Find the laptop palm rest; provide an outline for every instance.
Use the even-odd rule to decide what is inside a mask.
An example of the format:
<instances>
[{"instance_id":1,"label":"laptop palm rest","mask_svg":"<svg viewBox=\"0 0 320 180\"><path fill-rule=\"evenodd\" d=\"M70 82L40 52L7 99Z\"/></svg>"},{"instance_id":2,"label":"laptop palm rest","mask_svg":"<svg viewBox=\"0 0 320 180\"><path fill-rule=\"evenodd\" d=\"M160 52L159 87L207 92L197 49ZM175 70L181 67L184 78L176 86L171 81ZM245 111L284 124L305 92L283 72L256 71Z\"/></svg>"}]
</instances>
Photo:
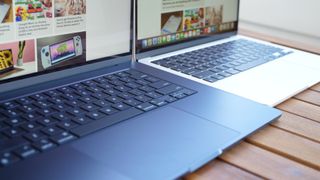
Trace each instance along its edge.
<instances>
[{"instance_id":1,"label":"laptop palm rest","mask_svg":"<svg viewBox=\"0 0 320 180\"><path fill-rule=\"evenodd\" d=\"M239 133L210 121L205 120L172 107L168 106L131 120L126 121L80 141L72 145L78 151L82 152L96 160L101 162L108 167L112 167L118 172L135 179L151 179L155 177L159 177L159 179L165 179L176 176L179 173L184 173L191 169L190 165L198 163L197 161L211 156L220 148L238 136ZM199 157L200 153L204 157Z\"/></svg>"}]
</instances>

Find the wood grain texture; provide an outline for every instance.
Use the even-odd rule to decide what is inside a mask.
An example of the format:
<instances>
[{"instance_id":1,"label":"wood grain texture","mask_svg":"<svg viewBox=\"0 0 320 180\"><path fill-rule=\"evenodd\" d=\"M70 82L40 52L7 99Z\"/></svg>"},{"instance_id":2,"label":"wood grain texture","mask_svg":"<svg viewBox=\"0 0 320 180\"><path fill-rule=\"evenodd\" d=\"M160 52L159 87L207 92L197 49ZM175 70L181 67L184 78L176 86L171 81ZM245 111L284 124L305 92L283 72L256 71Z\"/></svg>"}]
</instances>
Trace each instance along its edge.
<instances>
[{"instance_id":1,"label":"wood grain texture","mask_svg":"<svg viewBox=\"0 0 320 180\"><path fill-rule=\"evenodd\" d=\"M320 106L320 92L311 90L307 90L295 96L296 99L304 101L315 105Z\"/></svg>"},{"instance_id":2,"label":"wood grain texture","mask_svg":"<svg viewBox=\"0 0 320 180\"><path fill-rule=\"evenodd\" d=\"M320 144L315 142L282 130L272 127L267 127L248 137L247 141L255 145L276 153L288 158L309 166L318 170L320 170Z\"/></svg>"},{"instance_id":3,"label":"wood grain texture","mask_svg":"<svg viewBox=\"0 0 320 180\"><path fill-rule=\"evenodd\" d=\"M195 172L195 173L189 175L185 177L185 179L190 180L209 180L213 179L226 180L232 179L237 180L259 180L263 178L261 178L245 171L240 169L240 168L234 166L220 160L214 160Z\"/></svg>"},{"instance_id":4,"label":"wood grain texture","mask_svg":"<svg viewBox=\"0 0 320 180\"><path fill-rule=\"evenodd\" d=\"M320 83L310 88L312 90L320 92Z\"/></svg>"},{"instance_id":5,"label":"wood grain texture","mask_svg":"<svg viewBox=\"0 0 320 180\"><path fill-rule=\"evenodd\" d=\"M284 112L283 111L282 117L278 120L272 123L273 126L283 129L292 133L296 134L314 141L320 143L320 123L301 117L290 113Z\"/></svg>"},{"instance_id":6,"label":"wood grain texture","mask_svg":"<svg viewBox=\"0 0 320 180\"><path fill-rule=\"evenodd\" d=\"M320 106L318 106L308 103L294 99L291 99L277 106L278 109L292 113L315 121L320 122Z\"/></svg>"},{"instance_id":7,"label":"wood grain texture","mask_svg":"<svg viewBox=\"0 0 320 180\"><path fill-rule=\"evenodd\" d=\"M260 148L254 145L244 142L243 142L228 151L223 155L220 158L229 163L253 173L266 178L269 179L319 179L320 175L320 172L316 170L281 156Z\"/></svg>"}]
</instances>

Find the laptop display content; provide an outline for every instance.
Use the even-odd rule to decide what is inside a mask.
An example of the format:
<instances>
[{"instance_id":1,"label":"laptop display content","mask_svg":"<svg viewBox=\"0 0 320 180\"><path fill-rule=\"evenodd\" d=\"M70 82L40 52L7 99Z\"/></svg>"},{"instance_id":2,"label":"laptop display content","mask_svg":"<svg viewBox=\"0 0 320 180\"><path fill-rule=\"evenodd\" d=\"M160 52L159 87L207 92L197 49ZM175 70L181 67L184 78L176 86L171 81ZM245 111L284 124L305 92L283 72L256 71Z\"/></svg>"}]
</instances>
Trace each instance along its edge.
<instances>
[{"instance_id":1,"label":"laptop display content","mask_svg":"<svg viewBox=\"0 0 320 180\"><path fill-rule=\"evenodd\" d=\"M10 9L10 5L5 3L1 0L0 3L0 23L5 23L5 19L8 15L9 9Z\"/></svg>"},{"instance_id":2,"label":"laptop display content","mask_svg":"<svg viewBox=\"0 0 320 180\"><path fill-rule=\"evenodd\" d=\"M102 7L107 4L99 5L90 1L68 1L70 0L55 1L54 6L51 0L46 3L39 1L32 0L30 1L24 0L22 1L13 1L13 5L20 11L13 16L16 21L16 25L5 35L6 39L0 42L0 49L12 49L14 63L19 61L19 68L24 71L14 72L6 77L0 77L0 84L23 79L26 77L42 75L54 72L82 66L97 62L101 62L101 58L130 54L130 7L127 3L121 2L114 4L123 9L123 16L117 18L118 23L111 25L101 17L96 17L95 12L105 13ZM24 16L22 13L24 9L28 13ZM30 23L38 25L25 27ZM38 7L37 12L32 12L36 10L30 7ZM116 34L116 36L109 36L109 34ZM11 36L11 34L17 34L17 36ZM110 10L110 13L117 13ZM24 42L22 46L21 42Z\"/></svg>"},{"instance_id":3,"label":"laptop display content","mask_svg":"<svg viewBox=\"0 0 320 180\"><path fill-rule=\"evenodd\" d=\"M5 50L0 50L0 75L9 71L10 71L14 69L14 65L12 51L11 49L7 49Z\"/></svg>"},{"instance_id":4,"label":"laptop display content","mask_svg":"<svg viewBox=\"0 0 320 180\"><path fill-rule=\"evenodd\" d=\"M166 46L200 38L237 30L238 20L238 0L210 0L192 1L175 3L175 1L164 1L158 0L154 1L142 0L138 0L137 3L137 52L141 52L147 50ZM148 20L152 17L152 21Z\"/></svg>"}]
</instances>

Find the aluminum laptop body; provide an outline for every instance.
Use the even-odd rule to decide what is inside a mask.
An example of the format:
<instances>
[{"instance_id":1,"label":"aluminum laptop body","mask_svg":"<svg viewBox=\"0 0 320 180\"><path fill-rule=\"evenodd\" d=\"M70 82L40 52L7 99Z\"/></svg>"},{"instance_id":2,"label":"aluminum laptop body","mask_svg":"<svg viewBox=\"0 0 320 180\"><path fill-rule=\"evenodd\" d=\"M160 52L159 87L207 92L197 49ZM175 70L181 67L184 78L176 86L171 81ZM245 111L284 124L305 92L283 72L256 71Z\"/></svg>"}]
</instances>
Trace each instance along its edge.
<instances>
[{"instance_id":1,"label":"aluminum laptop body","mask_svg":"<svg viewBox=\"0 0 320 180\"><path fill-rule=\"evenodd\" d=\"M72 179L82 180L93 179L175 179L194 171L209 161L215 158L242 139L276 119L281 115L279 111L269 107L175 75L141 64L132 64L132 58L130 50L131 19L130 15L131 5L130 1L107 0L109 1L88 1L86 13L87 27L85 36L82 31L55 37L37 37L38 70L43 71L0 81L0 110L1 135L0 146L0 179L16 179L49 180ZM108 103L119 110L127 105L109 102L128 97L128 89L131 81L141 85L138 91L149 91L148 97L154 96L175 87L174 92L182 88L184 93L169 94L166 101L161 104L155 101L142 103L131 108L112 115L109 106L103 112L101 107ZM43 70L42 57L46 59L53 58L49 53L55 53L56 40L59 44L60 58L65 54L69 55L74 49L71 42L75 42L76 50L81 42L82 51L71 59L66 60L57 65L51 64L48 70ZM110 22L104 16L97 20L99 14L109 12L108 18L121 11L122 17L117 17L117 21L110 26ZM82 61L82 54L87 54L87 62L68 66L63 63ZM80 100L83 104L77 110L73 99ZM36 126L42 135L38 141L39 136L34 136ZM140 112L131 117L121 112ZM131 103L142 99L129 94L132 99ZM116 89L123 92L116 97L110 94L115 93ZM151 91L158 86L162 87L158 92ZM30 44L26 44L26 52L31 49ZM94 104L89 106L84 106L86 101ZM97 108L94 113L90 113L93 106ZM36 112L24 113L28 111L32 111L36 106ZM144 108L145 103L150 105ZM78 127L71 128L74 124ZM21 146L17 143L24 142ZM66 131L61 133L56 131Z\"/></svg>"},{"instance_id":2,"label":"aluminum laptop body","mask_svg":"<svg viewBox=\"0 0 320 180\"><path fill-rule=\"evenodd\" d=\"M145 0L137 0L137 18L136 47L137 54L136 58L138 62L157 68L194 81L238 95L269 106L276 106L287 99L317 83L320 81L320 56L290 48L259 40L243 36L237 34L237 30L239 9L238 9L240 1L236 0L218 1L200 1L196 3L191 3L187 2L176 5L168 3L161 4L160 1L152 2L155 8L151 9L150 3ZM198 75L191 74L189 70L197 65L192 65L186 70L182 67L183 71L179 66L179 56L183 55L187 56L198 50L206 49L234 42L234 41L243 41L247 40L251 43L256 43L262 46L281 49L280 53L284 53L286 55L268 60L260 65L256 65L251 68L226 75L227 76L216 80L194 77ZM173 33L164 33L158 30L162 23L165 22L170 15L181 16L184 20L181 24L182 28ZM173 65L159 65L163 59L169 59L173 57L177 57L177 66ZM190 12L193 12L193 20L189 21ZM222 59L230 55L218 57ZM243 62L243 66L251 63ZM162 8L156 8L160 3ZM201 21L203 25L195 23ZM221 64L227 64L228 60ZM250 53L250 49L245 51ZM278 52L273 55L278 56ZM153 18L151 21L147 19Z\"/></svg>"}]
</instances>

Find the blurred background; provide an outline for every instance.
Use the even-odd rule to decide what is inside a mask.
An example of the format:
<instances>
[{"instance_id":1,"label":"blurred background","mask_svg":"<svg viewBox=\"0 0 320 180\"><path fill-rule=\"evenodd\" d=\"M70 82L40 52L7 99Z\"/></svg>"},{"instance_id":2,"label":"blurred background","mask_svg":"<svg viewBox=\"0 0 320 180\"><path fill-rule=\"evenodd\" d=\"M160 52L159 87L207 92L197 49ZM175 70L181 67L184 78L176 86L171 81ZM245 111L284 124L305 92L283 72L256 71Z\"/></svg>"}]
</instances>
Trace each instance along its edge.
<instances>
[{"instance_id":1,"label":"blurred background","mask_svg":"<svg viewBox=\"0 0 320 180\"><path fill-rule=\"evenodd\" d=\"M241 0L240 5L240 32L246 35L254 34L253 36L263 39L271 40L275 39L285 45L291 45L303 50L308 50L320 54L320 0Z\"/></svg>"}]
</instances>

